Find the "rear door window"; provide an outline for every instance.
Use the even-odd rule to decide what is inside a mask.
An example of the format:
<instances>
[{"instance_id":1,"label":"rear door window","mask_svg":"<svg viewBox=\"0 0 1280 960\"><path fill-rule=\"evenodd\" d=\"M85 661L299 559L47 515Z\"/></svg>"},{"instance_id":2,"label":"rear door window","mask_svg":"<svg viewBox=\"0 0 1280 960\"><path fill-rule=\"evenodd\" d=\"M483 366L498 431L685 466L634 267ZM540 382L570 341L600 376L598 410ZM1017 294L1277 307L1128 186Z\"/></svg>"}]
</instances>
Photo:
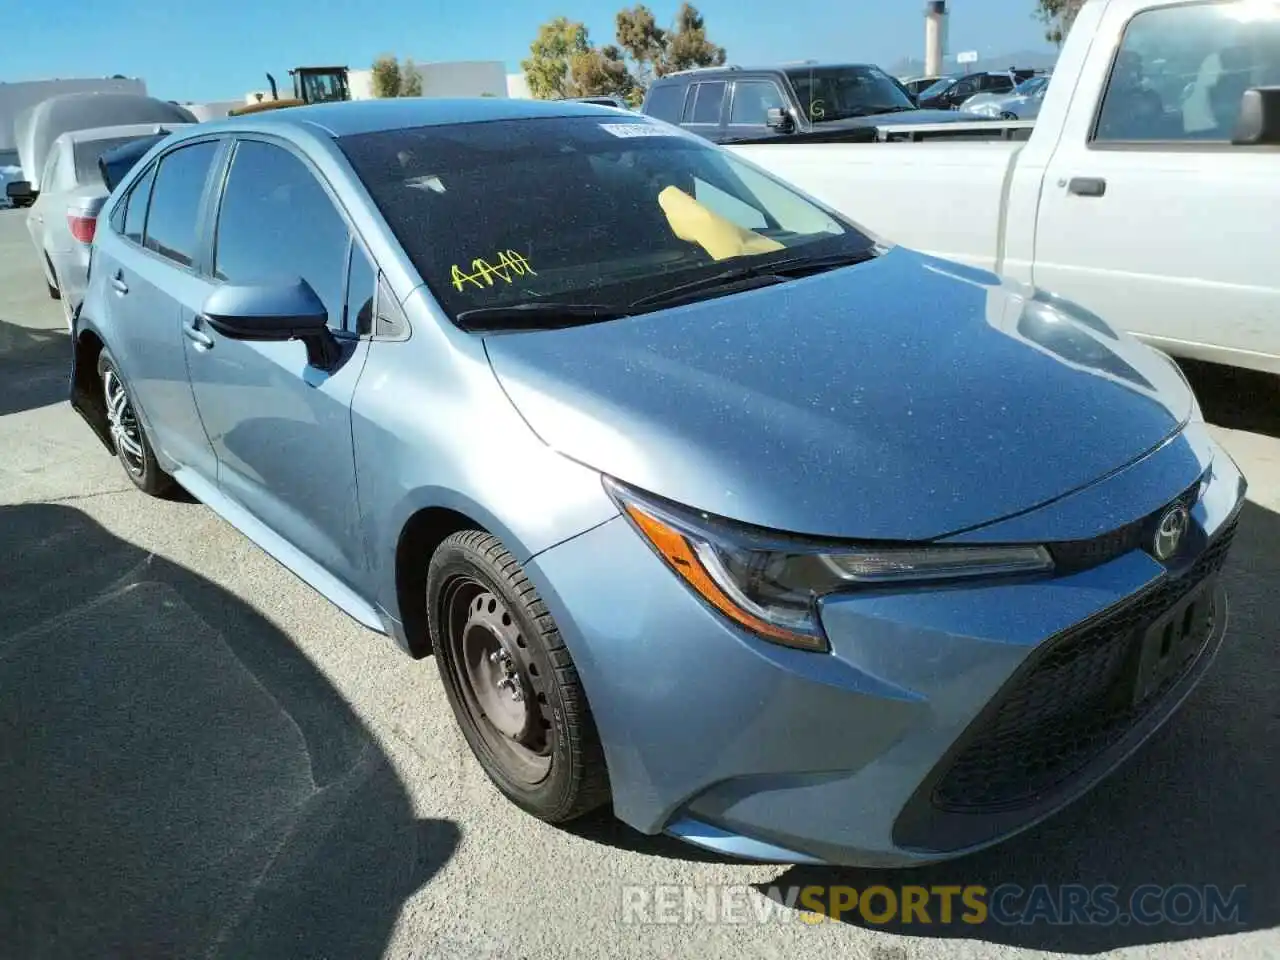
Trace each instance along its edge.
<instances>
[{"instance_id":1,"label":"rear door window","mask_svg":"<svg viewBox=\"0 0 1280 960\"><path fill-rule=\"evenodd\" d=\"M698 124L718 125L721 119L722 109L727 87L726 83L721 80L696 84L689 111L688 122Z\"/></svg>"},{"instance_id":2,"label":"rear door window","mask_svg":"<svg viewBox=\"0 0 1280 960\"><path fill-rule=\"evenodd\" d=\"M207 180L219 146L214 140L172 150L161 159L152 189L145 235L145 247L182 266L192 266L196 258L199 242L199 215Z\"/></svg>"},{"instance_id":3,"label":"rear door window","mask_svg":"<svg viewBox=\"0 0 1280 960\"><path fill-rule=\"evenodd\" d=\"M350 232L346 222L309 166L286 148L267 142L246 140L237 145L217 220L214 269L216 279L235 284L276 283L305 279L327 308L333 330L344 329L344 287ZM368 279L368 296L373 296L373 279Z\"/></svg>"}]
</instances>

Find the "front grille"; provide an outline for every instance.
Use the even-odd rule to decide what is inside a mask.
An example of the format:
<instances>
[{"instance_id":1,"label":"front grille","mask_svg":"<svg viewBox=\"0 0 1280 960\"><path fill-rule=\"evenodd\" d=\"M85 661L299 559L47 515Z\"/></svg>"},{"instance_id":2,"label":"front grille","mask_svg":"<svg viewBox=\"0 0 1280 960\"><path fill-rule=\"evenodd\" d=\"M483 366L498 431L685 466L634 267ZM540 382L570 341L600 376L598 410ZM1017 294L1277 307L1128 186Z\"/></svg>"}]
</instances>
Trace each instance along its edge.
<instances>
[{"instance_id":1,"label":"front grille","mask_svg":"<svg viewBox=\"0 0 1280 960\"><path fill-rule=\"evenodd\" d=\"M1090 539L1052 542L1047 545L1058 573L1076 572L1101 564L1138 549L1148 549L1160 520L1169 508L1179 503L1190 510L1198 498L1200 484L1199 479L1196 484L1171 501L1152 513L1117 529Z\"/></svg>"},{"instance_id":2,"label":"front grille","mask_svg":"<svg viewBox=\"0 0 1280 960\"><path fill-rule=\"evenodd\" d=\"M1209 639L1215 614L1208 602L1200 604L1191 628L1195 633L1194 652L1181 670L1173 673L1136 705L1132 701L1134 665L1143 632L1199 585L1221 569L1236 531L1235 518L1206 548L1188 571L1164 580L1119 607L1050 641L960 742L964 745L933 788L933 806L951 812L978 813L1014 809L1031 803L1072 776L1139 722L1179 680Z\"/></svg>"}]
</instances>

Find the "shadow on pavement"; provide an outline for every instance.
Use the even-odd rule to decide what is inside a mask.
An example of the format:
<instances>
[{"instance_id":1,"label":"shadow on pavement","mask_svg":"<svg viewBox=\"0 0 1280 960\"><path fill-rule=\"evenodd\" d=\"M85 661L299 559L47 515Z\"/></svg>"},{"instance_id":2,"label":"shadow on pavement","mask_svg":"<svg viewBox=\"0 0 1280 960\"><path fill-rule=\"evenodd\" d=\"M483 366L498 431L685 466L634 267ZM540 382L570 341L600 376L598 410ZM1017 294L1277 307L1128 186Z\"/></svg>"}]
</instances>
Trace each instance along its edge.
<instances>
[{"instance_id":1,"label":"shadow on pavement","mask_svg":"<svg viewBox=\"0 0 1280 960\"><path fill-rule=\"evenodd\" d=\"M779 885L846 885L861 891L875 884L900 890L902 886L983 885L989 890L1014 883L1026 893L1007 902L1016 910L1030 905L1030 890L1044 884L1053 892L1066 885L1115 885L1121 912L1127 912L1129 898L1142 884L1218 886L1226 898L1241 884L1244 888L1238 921L1051 925L1044 920L1023 925L961 922L959 897L952 924L942 924L935 908L929 923L871 925L853 911L842 919L872 929L921 937L963 938L1041 950L1081 954L1271 928L1280 923L1280 865L1274 842L1280 799L1280 707L1280 657L1276 657L1280 610L1275 590L1280 571L1274 545L1280 541L1280 516L1248 502L1226 574L1231 603L1227 642L1209 674L1170 722L1119 771L1080 801L1036 828L988 851L939 865L903 870L792 867L773 882ZM1160 903L1158 897L1138 904L1146 912Z\"/></svg>"},{"instance_id":2,"label":"shadow on pavement","mask_svg":"<svg viewBox=\"0 0 1280 960\"><path fill-rule=\"evenodd\" d=\"M0 939L5 956L381 957L402 904L451 858L460 833L451 821L418 820L392 765L340 695L282 632L222 588L115 537L79 510L57 505L0 506L0 611L0 892Z\"/></svg>"},{"instance_id":3,"label":"shadow on pavement","mask_svg":"<svg viewBox=\"0 0 1280 960\"><path fill-rule=\"evenodd\" d=\"M1201 404L1205 418L1209 423L1232 429L1280 437L1280 377L1260 372L1189 360L1178 361Z\"/></svg>"},{"instance_id":4,"label":"shadow on pavement","mask_svg":"<svg viewBox=\"0 0 1280 960\"><path fill-rule=\"evenodd\" d=\"M0 417L57 403L67 399L69 390L68 379L70 372L70 341L66 332L28 328L0 319L0 399Z\"/></svg>"}]
</instances>

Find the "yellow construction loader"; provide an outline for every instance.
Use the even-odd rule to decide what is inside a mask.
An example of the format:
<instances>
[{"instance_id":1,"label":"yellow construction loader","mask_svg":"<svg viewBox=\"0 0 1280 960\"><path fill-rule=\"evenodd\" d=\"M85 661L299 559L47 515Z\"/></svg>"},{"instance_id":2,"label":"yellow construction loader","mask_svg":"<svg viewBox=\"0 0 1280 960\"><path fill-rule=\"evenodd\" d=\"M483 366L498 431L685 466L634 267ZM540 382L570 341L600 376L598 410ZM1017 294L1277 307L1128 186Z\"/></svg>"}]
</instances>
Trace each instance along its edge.
<instances>
[{"instance_id":1,"label":"yellow construction loader","mask_svg":"<svg viewBox=\"0 0 1280 960\"><path fill-rule=\"evenodd\" d=\"M240 116L270 110L316 103L346 101L351 100L348 78L348 68L344 66L296 67L289 71L293 84L293 98L280 98L275 78L268 72L267 77L273 99L255 102L229 111L229 116Z\"/></svg>"}]
</instances>

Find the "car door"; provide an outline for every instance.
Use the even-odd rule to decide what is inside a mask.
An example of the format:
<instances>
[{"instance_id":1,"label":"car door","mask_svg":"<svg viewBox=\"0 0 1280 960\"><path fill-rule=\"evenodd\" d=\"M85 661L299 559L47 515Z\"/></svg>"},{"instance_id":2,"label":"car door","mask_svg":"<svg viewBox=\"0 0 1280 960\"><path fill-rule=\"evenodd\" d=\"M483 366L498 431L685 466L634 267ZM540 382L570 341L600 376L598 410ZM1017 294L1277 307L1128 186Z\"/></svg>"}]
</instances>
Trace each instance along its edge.
<instances>
[{"instance_id":1,"label":"car door","mask_svg":"<svg viewBox=\"0 0 1280 960\"><path fill-rule=\"evenodd\" d=\"M709 80L694 84L686 102L682 125L691 132L717 143L721 139L723 108L727 95L728 84L722 80Z\"/></svg>"},{"instance_id":2,"label":"car door","mask_svg":"<svg viewBox=\"0 0 1280 960\"><path fill-rule=\"evenodd\" d=\"M328 185L298 150L280 140L240 137L234 147L213 228L212 271L207 283L242 285L307 281L328 309L331 329L342 345L342 359L330 370L309 366L305 346L299 342L252 342L223 337L202 320L198 309L184 308L182 321L189 369L198 408L217 457L219 490L293 546L352 588L359 588L365 566L357 497L350 406L369 347L356 322L363 306L375 296L375 271Z\"/></svg>"},{"instance_id":3,"label":"car door","mask_svg":"<svg viewBox=\"0 0 1280 960\"><path fill-rule=\"evenodd\" d=\"M956 83L944 94L942 107L947 108L958 108L966 100L977 93L979 88L979 81L975 78L967 78Z\"/></svg>"},{"instance_id":4,"label":"car door","mask_svg":"<svg viewBox=\"0 0 1280 960\"><path fill-rule=\"evenodd\" d=\"M1195 3L1148 9L1108 28L1122 34L1117 55L1095 46L1081 76L1106 78L1076 92L1087 103L1101 103L1098 112L1075 110L1046 169L1036 228L1034 281L1057 292L1174 352L1236 362L1217 349L1280 356L1280 281L1275 250L1277 211L1280 207L1280 154L1275 147L1233 146L1230 141L1245 88L1280 83L1280 15L1244 0L1226 3Z\"/></svg>"},{"instance_id":5,"label":"car door","mask_svg":"<svg viewBox=\"0 0 1280 960\"><path fill-rule=\"evenodd\" d=\"M768 109L786 109L787 101L781 89L775 81L766 77L754 77L736 80L732 87L728 119L725 132L728 139L753 139L771 136L775 133L767 124Z\"/></svg>"},{"instance_id":6,"label":"car door","mask_svg":"<svg viewBox=\"0 0 1280 960\"><path fill-rule=\"evenodd\" d=\"M133 398L147 425L153 446L181 469L191 470L212 480L216 475L216 461L196 408L188 375L180 319L180 306L198 301L204 286L200 272L205 255L201 245L202 223L212 176L224 144L216 138L178 146L153 162L132 184L116 209L106 230L100 230L94 248L92 272L106 287L105 302L108 343L129 383Z\"/></svg>"}]
</instances>

